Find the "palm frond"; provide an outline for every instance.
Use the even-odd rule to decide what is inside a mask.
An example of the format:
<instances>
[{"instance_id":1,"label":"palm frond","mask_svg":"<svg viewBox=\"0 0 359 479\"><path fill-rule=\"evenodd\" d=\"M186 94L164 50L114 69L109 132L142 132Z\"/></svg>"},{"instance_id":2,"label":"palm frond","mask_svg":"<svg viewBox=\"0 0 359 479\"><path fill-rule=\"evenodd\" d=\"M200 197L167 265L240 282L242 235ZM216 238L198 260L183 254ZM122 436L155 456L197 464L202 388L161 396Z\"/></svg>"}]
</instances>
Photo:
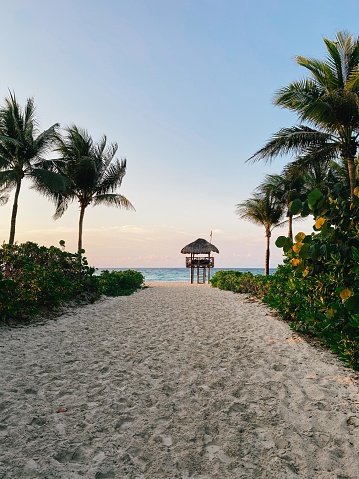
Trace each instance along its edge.
<instances>
[{"instance_id":1,"label":"palm frond","mask_svg":"<svg viewBox=\"0 0 359 479\"><path fill-rule=\"evenodd\" d=\"M99 144L96 145L95 150L95 154L97 161L99 172L99 183L102 183L104 177L107 173L107 171L112 162L117 162L114 158L116 154L118 147L117 143L112 143L106 146L106 136L104 135Z\"/></svg>"},{"instance_id":2,"label":"palm frond","mask_svg":"<svg viewBox=\"0 0 359 479\"><path fill-rule=\"evenodd\" d=\"M6 173L8 172L0 172L0 206L1 206L5 205L8 201L10 192L12 188L16 186L16 178L12 178L12 174L8 175ZM13 173L12 171L9 173Z\"/></svg>"},{"instance_id":3,"label":"palm frond","mask_svg":"<svg viewBox=\"0 0 359 479\"><path fill-rule=\"evenodd\" d=\"M116 160L107 166L106 170L103 171L98 183L97 188L97 194L103 194L107 192L113 192L121 186L123 178L126 173L126 167L127 163L125 158L121 160Z\"/></svg>"},{"instance_id":4,"label":"palm frond","mask_svg":"<svg viewBox=\"0 0 359 479\"><path fill-rule=\"evenodd\" d=\"M33 181L32 188L44 195L51 198L55 193L60 193L65 194L69 189L71 185L69 179L65 176L55 172L45 169L39 168L32 170L30 175Z\"/></svg>"},{"instance_id":5,"label":"palm frond","mask_svg":"<svg viewBox=\"0 0 359 479\"><path fill-rule=\"evenodd\" d=\"M326 62L320 60L314 59L309 59L302 56L297 56L296 59L297 64L304 67L310 71L312 75L312 80L317 87L322 91L327 92L336 85L336 79L335 74Z\"/></svg>"},{"instance_id":6,"label":"palm frond","mask_svg":"<svg viewBox=\"0 0 359 479\"><path fill-rule=\"evenodd\" d=\"M4 194L4 193L0 191L0 206L4 206L8 201L9 200L9 196L8 194Z\"/></svg>"},{"instance_id":7,"label":"palm frond","mask_svg":"<svg viewBox=\"0 0 359 479\"><path fill-rule=\"evenodd\" d=\"M18 178L18 174L16 171L12 170L3 170L1 171L0 172L0 185L8 184L9 186L13 186L15 185Z\"/></svg>"},{"instance_id":8,"label":"palm frond","mask_svg":"<svg viewBox=\"0 0 359 479\"><path fill-rule=\"evenodd\" d=\"M100 204L104 204L109 206L113 206L126 209L127 210L131 210L135 211L135 209L128 199L122 195L118 194L98 194L100 195L96 195L93 199L93 205L95 206Z\"/></svg>"},{"instance_id":9,"label":"palm frond","mask_svg":"<svg viewBox=\"0 0 359 479\"><path fill-rule=\"evenodd\" d=\"M54 220L61 218L74 198L69 196L64 196L60 194L54 194L52 198L55 200L56 208L53 217Z\"/></svg>"},{"instance_id":10,"label":"palm frond","mask_svg":"<svg viewBox=\"0 0 359 479\"><path fill-rule=\"evenodd\" d=\"M359 84L359 65L357 65L352 68L351 68L350 72L348 76L347 82L345 86L346 91L350 91L355 92L358 96Z\"/></svg>"},{"instance_id":11,"label":"palm frond","mask_svg":"<svg viewBox=\"0 0 359 479\"><path fill-rule=\"evenodd\" d=\"M325 145L328 145L331 139L331 135L315 130L303 125L293 127L285 128L274 134L264 147L259 150L246 161L249 162L255 162L263 159L266 161L271 161L274 157L283 156L291 153L296 156L312 147L321 148Z\"/></svg>"},{"instance_id":12,"label":"palm frond","mask_svg":"<svg viewBox=\"0 0 359 479\"><path fill-rule=\"evenodd\" d=\"M49 128L41 133L37 136L35 141L37 149L37 156L43 155L45 153L50 150L57 136L57 131L59 127L59 123L56 123Z\"/></svg>"},{"instance_id":13,"label":"palm frond","mask_svg":"<svg viewBox=\"0 0 359 479\"><path fill-rule=\"evenodd\" d=\"M287 86L282 88L276 92L273 101L274 104L283 108L286 108L298 114L300 118L304 115L308 104L315 102L320 98L323 93L323 90L318 88L318 85L310 79L306 79L293 82Z\"/></svg>"},{"instance_id":14,"label":"palm frond","mask_svg":"<svg viewBox=\"0 0 359 479\"><path fill-rule=\"evenodd\" d=\"M101 158L104 156L104 151L105 153L107 139L106 135L103 135L101 139L99 141L94 147L94 152L96 157Z\"/></svg>"},{"instance_id":15,"label":"palm frond","mask_svg":"<svg viewBox=\"0 0 359 479\"><path fill-rule=\"evenodd\" d=\"M347 72L346 66L343 62L343 46L342 42L334 41L325 38L323 39L329 54L328 58L327 63L331 68L335 76L336 83L335 85L335 80L332 84L332 87L340 88L344 88L347 78Z\"/></svg>"}]
</instances>

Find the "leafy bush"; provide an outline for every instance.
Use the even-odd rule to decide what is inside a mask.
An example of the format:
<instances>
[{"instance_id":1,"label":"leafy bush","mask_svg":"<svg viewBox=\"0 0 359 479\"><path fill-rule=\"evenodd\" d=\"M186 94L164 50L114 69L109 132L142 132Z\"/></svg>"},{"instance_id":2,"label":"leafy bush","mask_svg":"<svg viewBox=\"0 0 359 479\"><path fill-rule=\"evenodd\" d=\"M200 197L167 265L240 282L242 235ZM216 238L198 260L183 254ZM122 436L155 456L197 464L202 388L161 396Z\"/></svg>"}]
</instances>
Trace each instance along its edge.
<instances>
[{"instance_id":1,"label":"leafy bush","mask_svg":"<svg viewBox=\"0 0 359 479\"><path fill-rule=\"evenodd\" d=\"M126 295L131 294L142 286L144 279L143 275L139 272L133 270L119 271L115 271L109 272L108 270L104 270L99 277L101 288L102 293L108 296L115 296Z\"/></svg>"},{"instance_id":2,"label":"leafy bush","mask_svg":"<svg viewBox=\"0 0 359 479\"><path fill-rule=\"evenodd\" d=\"M0 316L3 321L12 318L26 318L45 310L50 310L70 300L84 300L90 302L95 301L101 295L98 278L94 275L95 269L88 266L87 259L80 254L72 254L53 246L48 248L31 242L22 244L3 244L0 250Z\"/></svg>"},{"instance_id":3,"label":"leafy bush","mask_svg":"<svg viewBox=\"0 0 359 479\"><path fill-rule=\"evenodd\" d=\"M359 189L356 188L353 200L344 199L339 195L326 197L318 190L312 191L305 202L296 201L291 210L306 216L311 213L315 219L314 233L307 235L303 233L296 235L294 242L283 236L278 238L276 244L282 248L287 258L286 270L277 273L282 274L264 300L272 307L276 308L284 318L290 320L294 329L318 336L336 352L342 360L346 361L352 368L359 369Z\"/></svg>"},{"instance_id":4,"label":"leafy bush","mask_svg":"<svg viewBox=\"0 0 359 479\"><path fill-rule=\"evenodd\" d=\"M222 290L231 291L237 293L243 293L260 298L261 298L267 293L269 286L269 276L255 275L249 272L231 271L226 271L222 270L215 273L210 281L212 286Z\"/></svg>"}]
</instances>

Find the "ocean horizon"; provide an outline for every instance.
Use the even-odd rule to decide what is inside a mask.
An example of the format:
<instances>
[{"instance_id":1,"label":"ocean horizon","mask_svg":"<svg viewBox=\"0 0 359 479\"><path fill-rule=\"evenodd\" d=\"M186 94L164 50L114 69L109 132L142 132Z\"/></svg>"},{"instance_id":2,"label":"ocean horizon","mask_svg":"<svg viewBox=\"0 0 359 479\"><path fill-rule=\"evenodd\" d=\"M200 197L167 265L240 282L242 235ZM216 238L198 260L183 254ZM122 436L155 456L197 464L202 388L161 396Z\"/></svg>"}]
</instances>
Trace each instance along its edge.
<instances>
[{"instance_id":1,"label":"ocean horizon","mask_svg":"<svg viewBox=\"0 0 359 479\"><path fill-rule=\"evenodd\" d=\"M123 271L131 269L141 272L145 278L145 282L190 282L190 269L185 267L179 268L137 268L96 268L96 274L101 274L101 272L105 270L112 271ZM211 277L218 271L231 271L250 272L254 275L258 274L263 275L265 270L262 268L211 268ZM273 274L277 268L270 268L270 274Z\"/></svg>"}]
</instances>

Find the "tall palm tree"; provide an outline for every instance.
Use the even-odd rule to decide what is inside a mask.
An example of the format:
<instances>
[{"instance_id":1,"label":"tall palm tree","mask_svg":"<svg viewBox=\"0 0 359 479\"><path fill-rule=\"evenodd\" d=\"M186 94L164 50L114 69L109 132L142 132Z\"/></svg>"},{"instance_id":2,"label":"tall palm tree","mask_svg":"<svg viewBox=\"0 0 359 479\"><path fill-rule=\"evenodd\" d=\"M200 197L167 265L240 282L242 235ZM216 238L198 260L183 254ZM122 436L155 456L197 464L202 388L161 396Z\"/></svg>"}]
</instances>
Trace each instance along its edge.
<instances>
[{"instance_id":1,"label":"tall palm tree","mask_svg":"<svg viewBox=\"0 0 359 479\"><path fill-rule=\"evenodd\" d=\"M67 178L68 186L65 192L42 191L55 200L56 206L54 217L56 219L62 216L71 202L78 200L80 209L78 239L78 251L82 251L83 220L86 208L91 204L95 206L101 204L110 205L124 208L128 210L134 210L132 204L122 195L114 192L120 187L126 171L126 160L113 159L119 146L115 143L106 146L107 139L104 135L98 143L94 143L87 131L72 125L66 129L65 137L57 136L55 151L62 157L52 162L52 169Z\"/></svg>"},{"instance_id":2,"label":"tall palm tree","mask_svg":"<svg viewBox=\"0 0 359 479\"><path fill-rule=\"evenodd\" d=\"M9 244L14 244L19 196L23 178L28 175L36 185L46 184L48 188L59 190L63 185L61 178L50 171L42 168L43 156L50 148L56 132L57 123L41 133L37 130L37 123L35 115L34 99L28 99L24 111L19 105L14 94L10 93L9 97L5 99L5 106L0 108L0 184L6 184L8 189L15 188L14 200L12 209Z\"/></svg>"},{"instance_id":3,"label":"tall palm tree","mask_svg":"<svg viewBox=\"0 0 359 479\"><path fill-rule=\"evenodd\" d=\"M269 275L270 241L272 231L275 227L280 225L284 212L282 205L270 191L263 192L255 192L252 198L246 200L236 205L236 214L238 214L241 219L247 220L255 224L260 224L264 226L266 239L266 248L264 270L265 275Z\"/></svg>"},{"instance_id":4,"label":"tall palm tree","mask_svg":"<svg viewBox=\"0 0 359 479\"><path fill-rule=\"evenodd\" d=\"M304 200L305 188L304 190L305 180L303 174L295 175L285 174L283 171L282 174L275 174L267 175L261 185L256 190L263 193L268 193L273 196L286 211L286 215L288 219L288 237L293 238L293 215L289 209L289 205L293 200L298 198Z\"/></svg>"},{"instance_id":5,"label":"tall palm tree","mask_svg":"<svg viewBox=\"0 0 359 479\"><path fill-rule=\"evenodd\" d=\"M255 161L262 159L270 160L280 155L284 155L291 152L297 155L308 155L316 158L318 162L329 159L343 158L346 162L349 177L351 197L356 185L355 165L354 161L359 145L358 139L359 133L359 39L354 39L352 35L344 31L337 33L335 40L323 39L329 55L325 61L297 56L295 61L310 72L310 78L294 82L279 90L275 96L274 103L279 106L289 109L297 114L301 124L290 128L283 128L268 141L265 146L256 152L248 161Z\"/></svg>"}]
</instances>

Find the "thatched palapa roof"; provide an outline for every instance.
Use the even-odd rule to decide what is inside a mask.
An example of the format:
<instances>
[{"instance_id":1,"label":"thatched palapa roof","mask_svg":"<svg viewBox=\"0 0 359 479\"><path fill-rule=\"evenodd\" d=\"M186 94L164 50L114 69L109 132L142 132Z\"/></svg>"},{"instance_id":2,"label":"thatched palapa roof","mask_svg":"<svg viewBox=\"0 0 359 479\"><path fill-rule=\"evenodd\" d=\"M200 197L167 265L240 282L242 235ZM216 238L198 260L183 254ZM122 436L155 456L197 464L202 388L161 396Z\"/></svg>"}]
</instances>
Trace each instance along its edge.
<instances>
[{"instance_id":1,"label":"thatched palapa roof","mask_svg":"<svg viewBox=\"0 0 359 479\"><path fill-rule=\"evenodd\" d=\"M204 239L200 238L197 239L197 240L187 245L181 249L181 253L184 254L204 254L209 253L213 251L214 252L219 253L219 251L215 246Z\"/></svg>"}]
</instances>

